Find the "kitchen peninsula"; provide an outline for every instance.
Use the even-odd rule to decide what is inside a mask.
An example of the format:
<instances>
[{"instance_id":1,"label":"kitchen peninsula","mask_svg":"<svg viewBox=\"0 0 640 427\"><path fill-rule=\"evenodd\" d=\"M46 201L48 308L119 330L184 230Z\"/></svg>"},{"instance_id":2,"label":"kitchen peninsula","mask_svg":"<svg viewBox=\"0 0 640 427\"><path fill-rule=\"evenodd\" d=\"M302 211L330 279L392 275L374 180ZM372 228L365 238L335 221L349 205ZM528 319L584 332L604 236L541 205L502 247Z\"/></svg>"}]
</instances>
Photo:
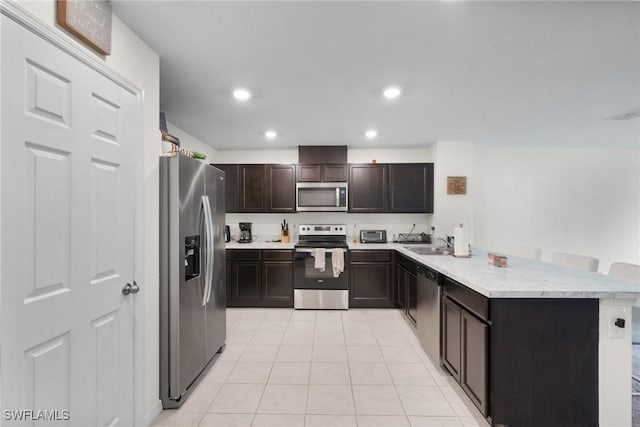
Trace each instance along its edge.
<instances>
[{"instance_id":1,"label":"kitchen peninsula","mask_svg":"<svg viewBox=\"0 0 640 427\"><path fill-rule=\"evenodd\" d=\"M350 251L388 251L393 254L394 261L403 257L438 273L442 293L440 338L442 342L441 363L453 376L480 411L493 425L524 426L556 425L607 426L630 425L631 332L631 305L640 295L637 283L594 273L582 272L542 262L509 257L509 267L501 268L488 265L485 252L475 249L472 258L457 258L445 255L419 255L403 244L350 244ZM291 251L292 244L256 242L243 245L229 243L227 250L241 249L247 251L264 249ZM423 326L419 312L414 326L419 337ZM390 288L397 300L397 282L393 279Z\"/></svg>"}]
</instances>

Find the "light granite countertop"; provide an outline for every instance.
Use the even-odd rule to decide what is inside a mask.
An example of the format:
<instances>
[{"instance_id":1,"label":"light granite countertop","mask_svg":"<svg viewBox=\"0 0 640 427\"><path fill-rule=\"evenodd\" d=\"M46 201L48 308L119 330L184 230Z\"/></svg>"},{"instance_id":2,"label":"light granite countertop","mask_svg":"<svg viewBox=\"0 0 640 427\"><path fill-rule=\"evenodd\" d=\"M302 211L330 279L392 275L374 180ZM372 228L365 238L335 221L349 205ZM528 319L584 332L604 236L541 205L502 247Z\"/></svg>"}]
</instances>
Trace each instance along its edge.
<instances>
[{"instance_id":1,"label":"light granite countertop","mask_svg":"<svg viewBox=\"0 0 640 427\"><path fill-rule=\"evenodd\" d=\"M274 242L269 240L275 240L275 236L273 239L258 239L250 243L238 243L237 241L233 241L226 243L226 249L294 249L295 242L288 243Z\"/></svg>"},{"instance_id":2,"label":"light granite countertop","mask_svg":"<svg viewBox=\"0 0 640 427\"><path fill-rule=\"evenodd\" d=\"M407 248L407 244L392 243L380 244L358 244L349 243L349 250L394 250L423 265L433 269L485 296L492 298L591 298L636 299L640 298L640 283L617 278L598 273L586 272L567 268L549 263L509 256L507 268L496 267L488 264L486 251L474 248L472 258L460 258L444 255L419 255ZM236 242L227 243L227 249L294 249L295 242L285 244L266 241L258 241L247 244L240 244ZM423 247L429 245L414 245Z\"/></svg>"}]
</instances>

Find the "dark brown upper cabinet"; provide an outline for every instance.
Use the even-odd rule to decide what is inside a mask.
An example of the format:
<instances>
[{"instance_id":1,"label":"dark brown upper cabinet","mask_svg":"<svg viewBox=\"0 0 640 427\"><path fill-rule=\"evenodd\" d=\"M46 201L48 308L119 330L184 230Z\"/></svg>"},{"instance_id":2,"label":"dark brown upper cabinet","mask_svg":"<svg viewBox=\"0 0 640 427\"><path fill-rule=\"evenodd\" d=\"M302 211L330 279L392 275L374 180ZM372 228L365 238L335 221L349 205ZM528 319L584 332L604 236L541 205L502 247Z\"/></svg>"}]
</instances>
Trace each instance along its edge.
<instances>
[{"instance_id":1,"label":"dark brown upper cabinet","mask_svg":"<svg viewBox=\"0 0 640 427\"><path fill-rule=\"evenodd\" d=\"M347 165L347 145L341 146L299 146L298 163L302 165L335 164Z\"/></svg>"},{"instance_id":2,"label":"dark brown upper cabinet","mask_svg":"<svg viewBox=\"0 0 640 427\"><path fill-rule=\"evenodd\" d=\"M368 213L378 213L387 211L388 201L388 166L381 164L349 164L349 212Z\"/></svg>"},{"instance_id":3,"label":"dark brown upper cabinet","mask_svg":"<svg viewBox=\"0 0 640 427\"><path fill-rule=\"evenodd\" d=\"M434 168L433 163L423 163L419 164L389 164L389 212L398 213L433 213L433 179Z\"/></svg>"},{"instance_id":4,"label":"dark brown upper cabinet","mask_svg":"<svg viewBox=\"0 0 640 427\"><path fill-rule=\"evenodd\" d=\"M297 178L298 182L346 182L348 178L347 175L347 164L326 164L324 165L298 165L298 176Z\"/></svg>"},{"instance_id":5,"label":"dark brown upper cabinet","mask_svg":"<svg viewBox=\"0 0 640 427\"><path fill-rule=\"evenodd\" d=\"M290 213L295 212L295 199L296 165L274 165L254 164L252 165L238 165L238 212L275 212Z\"/></svg>"},{"instance_id":6,"label":"dark brown upper cabinet","mask_svg":"<svg viewBox=\"0 0 640 427\"><path fill-rule=\"evenodd\" d=\"M296 165L267 165L266 169L267 179L267 212L277 212L292 213L296 211L295 189L296 179Z\"/></svg>"},{"instance_id":7,"label":"dark brown upper cabinet","mask_svg":"<svg viewBox=\"0 0 640 427\"><path fill-rule=\"evenodd\" d=\"M266 165L262 164L253 164L251 165L239 165L238 194L239 212L266 212L266 195L267 191L266 178Z\"/></svg>"},{"instance_id":8,"label":"dark brown upper cabinet","mask_svg":"<svg viewBox=\"0 0 640 427\"><path fill-rule=\"evenodd\" d=\"M225 208L227 213L231 213L238 212L238 164L213 164L211 165L225 172Z\"/></svg>"},{"instance_id":9,"label":"dark brown upper cabinet","mask_svg":"<svg viewBox=\"0 0 640 427\"><path fill-rule=\"evenodd\" d=\"M299 146L298 182L346 182L348 178L347 173L347 146Z\"/></svg>"}]
</instances>

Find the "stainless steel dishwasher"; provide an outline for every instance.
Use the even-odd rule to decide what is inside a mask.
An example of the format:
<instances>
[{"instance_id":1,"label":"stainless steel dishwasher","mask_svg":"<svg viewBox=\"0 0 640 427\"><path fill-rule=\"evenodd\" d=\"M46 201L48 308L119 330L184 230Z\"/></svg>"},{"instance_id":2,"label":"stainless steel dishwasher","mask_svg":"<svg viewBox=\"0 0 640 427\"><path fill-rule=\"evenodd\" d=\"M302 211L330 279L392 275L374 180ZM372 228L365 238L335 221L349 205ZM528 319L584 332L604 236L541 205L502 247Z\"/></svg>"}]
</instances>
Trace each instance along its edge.
<instances>
[{"instance_id":1,"label":"stainless steel dishwasher","mask_svg":"<svg viewBox=\"0 0 640 427\"><path fill-rule=\"evenodd\" d=\"M417 271L418 280L417 287L417 333L419 340L426 351L431 360L436 366L440 366L441 344L440 324L441 314L441 287L438 273L430 268L418 264Z\"/></svg>"}]
</instances>

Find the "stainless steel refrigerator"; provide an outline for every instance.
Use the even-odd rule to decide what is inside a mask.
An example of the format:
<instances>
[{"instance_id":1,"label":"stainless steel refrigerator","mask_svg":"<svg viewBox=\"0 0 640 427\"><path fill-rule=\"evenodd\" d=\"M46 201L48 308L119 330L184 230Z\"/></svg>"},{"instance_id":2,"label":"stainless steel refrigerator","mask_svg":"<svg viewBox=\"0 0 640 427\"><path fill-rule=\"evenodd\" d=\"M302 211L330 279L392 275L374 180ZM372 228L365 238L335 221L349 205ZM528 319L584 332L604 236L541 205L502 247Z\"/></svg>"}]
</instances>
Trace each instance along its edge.
<instances>
[{"instance_id":1,"label":"stainless steel refrigerator","mask_svg":"<svg viewBox=\"0 0 640 427\"><path fill-rule=\"evenodd\" d=\"M164 408L176 408L181 406L224 347L226 334L225 243L224 239L225 201L225 173L201 161L181 155L160 158L160 386L161 398Z\"/></svg>"}]
</instances>

